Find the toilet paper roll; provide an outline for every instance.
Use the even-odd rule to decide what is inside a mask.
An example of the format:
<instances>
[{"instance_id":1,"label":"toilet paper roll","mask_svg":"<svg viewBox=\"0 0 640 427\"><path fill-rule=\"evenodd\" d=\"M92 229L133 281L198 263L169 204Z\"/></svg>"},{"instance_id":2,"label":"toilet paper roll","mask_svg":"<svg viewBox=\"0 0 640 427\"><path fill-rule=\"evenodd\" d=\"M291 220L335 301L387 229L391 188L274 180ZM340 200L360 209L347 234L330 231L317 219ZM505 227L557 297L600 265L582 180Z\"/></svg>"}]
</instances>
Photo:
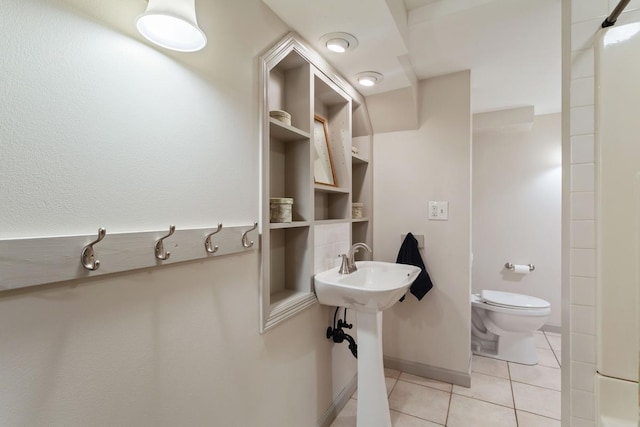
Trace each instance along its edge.
<instances>
[{"instance_id":1,"label":"toilet paper roll","mask_svg":"<svg viewBox=\"0 0 640 427\"><path fill-rule=\"evenodd\" d=\"M524 265L516 264L513 267L513 272L519 274L528 274L530 273L530 269L528 265Z\"/></svg>"}]
</instances>

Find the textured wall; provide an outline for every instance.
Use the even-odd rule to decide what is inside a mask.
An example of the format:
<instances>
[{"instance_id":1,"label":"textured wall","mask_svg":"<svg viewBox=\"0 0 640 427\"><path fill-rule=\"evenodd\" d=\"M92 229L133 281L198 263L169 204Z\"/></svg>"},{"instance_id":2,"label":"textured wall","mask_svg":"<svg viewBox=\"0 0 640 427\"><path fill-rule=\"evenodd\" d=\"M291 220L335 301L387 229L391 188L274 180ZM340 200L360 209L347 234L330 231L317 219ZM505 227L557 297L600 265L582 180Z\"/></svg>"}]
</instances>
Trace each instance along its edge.
<instances>
[{"instance_id":1,"label":"textured wall","mask_svg":"<svg viewBox=\"0 0 640 427\"><path fill-rule=\"evenodd\" d=\"M0 92L0 238L95 232L100 225L112 232L164 229L172 222L178 227L210 226L218 222L244 224L258 218L259 197L258 57L288 30L260 0L197 2L199 23L208 36L209 45L198 54L171 53L144 43L135 30L135 19L146 7L145 1L9 0L2 2ZM318 304L264 335L259 335L259 254L255 252L98 278L0 293L0 426L29 426L312 426L329 406L342 386L332 380L332 352L342 354L323 335L334 314ZM347 382L356 371L340 367L344 375L336 381Z\"/></svg>"}]
</instances>

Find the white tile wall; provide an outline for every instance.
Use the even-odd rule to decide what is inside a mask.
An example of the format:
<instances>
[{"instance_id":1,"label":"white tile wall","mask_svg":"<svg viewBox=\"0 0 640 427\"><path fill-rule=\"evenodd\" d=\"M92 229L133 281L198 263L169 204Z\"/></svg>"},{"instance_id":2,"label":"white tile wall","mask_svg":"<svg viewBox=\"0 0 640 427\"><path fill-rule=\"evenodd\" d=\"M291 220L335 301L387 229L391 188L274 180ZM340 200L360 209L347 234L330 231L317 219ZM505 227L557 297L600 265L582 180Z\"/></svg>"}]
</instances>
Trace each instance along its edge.
<instances>
[{"instance_id":1,"label":"white tile wall","mask_svg":"<svg viewBox=\"0 0 640 427\"><path fill-rule=\"evenodd\" d=\"M573 305L578 305L595 306L595 279L590 277L574 277L576 276L570 278L571 295L571 299L570 303Z\"/></svg>"},{"instance_id":2,"label":"white tile wall","mask_svg":"<svg viewBox=\"0 0 640 427\"><path fill-rule=\"evenodd\" d=\"M584 106L572 107L570 113L570 129L571 135L594 134L594 105L590 106Z\"/></svg>"},{"instance_id":3,"label":"white tile wall","mask_svg":"<svg viewBox=\"0 0 640 427\"><path fill-rule=\"evenodd\" d=\"M569 396L571 414L565 414L572 427L595 427L595 405L596 317L595 313L596 291L596 272L595 265L597 244L595 236L595 171L598 160L595 151L595 68L594 40L601 23L617 4L619 0L571 0L571 49L570 116L569 121L571 153L570 214L571 223L570 238L570 332L570 385ZM640 0L633 0L627 10L637 9L640 5Z\"/></svg>"},{"instance_id":4,"label":"white tile wall","mask_svg":"<svg viewBox=\"0 0 640 427\"><path fill-rule=\"evenodd\" d=\"M570 91L571 95L570 103L572 107L587 106L594 105L595 100L594 97L595 92L594 79L593 77L586 77L584 78L576 79L571 82L571 87Z\"/></svg>"},{"instance_id":5,"label":"white tile wall","mask_svg":"<svg viewBox=\"0 0 640 427\"><path fill-rule=\"evenodd\" d=\"M595 335L590 335L571 332L570 337L571 341L570 346L572 361L576 361L593 364L595 365Z\"/></svg>"},{"instance_id":6,"label":"white tile wall","mask_svg":"<svg viewBox=\"0 0 640 427\"><path fill-rule=\"evenodd\" d=\"M593 163L594 161L595 148L594 135L588 134L590 135L580 135L571 137L571 163L577 164L578 163ZM580 81L590 81L593 86L593 79L577 79Z\"/></svg>"},{"instance_id":7,"label":"white tile wall","mask_svg":"<svg viewBox=\"0 0 640 427\"><path fill-rule=\"evenodd\" d=\"M571 33L572 41L572 50L577 51L591 48L593 45L595 33L600 26L603 20L602 18L598 18L589 20L573 24Z\"/></svg>"},{"instance_id":8,"label":"white tile wall","mask_svg":"<svg viewBox=\"0 0 640 427\"><path fill-rule=\"evenodd\" d=\"M592 249L595 248L595 221L591 220L586 220L582 221L571 221L571 237L570 244L572 248L588 248Z\"/></svg>"},{"instance_id":9,"label":"white tile wall","mask_svg":"<svg viewBox=\"0 0 640 427\"><path fill-rule=\"evenodd\" d=\"M571 220L582 220L595 219L595 192L573 192L570 197L571 201Z\"/></svg>"},{"instance_id":10,"label":"white tile wall","mask_svg":"<svg viewBox=\"0 0 640 427\"><path fill-rule=\"evenodd\" d=\"M571 306L571 317L572 332L586 334L595 336L595 308L590 306L576 305Z\"/></svg>"},{"instance_id":11,"label":"white tile wall","mask_svg":"<svg viewBox=\"0 0 640 427\"><path fill-rule=\"evenodd\" d=\"M314 270L314 274L340 265L340 261L339 254L345 254L349 251L350 245L350 223L339 223L335 224L319 225L314 228L315 249Z\"/></svg>"},{"instance_id":12,"label":"white tile wall","mask_svg":"<svg viewBox=\"0 0 640 427\"><path fill-rule=\"evenodd\" d=\"M580 192L589 192L594 191L595 168L593 163L583 163L571 165L571 191Z\"/></svg>"},{"instance_id":13,"label":"white tile wall","mask_svg":"<svg viewBox=\"0 0 640 427\"><path fill-rule=\"evenodd\" d=\"M571 276L591 277L595 277L595 250L591 249L584 249L574 248L570 250L571 261L570 272Z\"/></svg>"},{"instance_id":14,"label":"white tile wall","mask_svg":"<svg viewBox=\"0 0 640 427\"><path fill-rule=\"evenodd\" d=\"M574 416L571 420L571 427L596 427L595 421L591 420L586 420L575 417Z\"/></svg>"},{"instance_id":15,"label":"white tile wall","mask_svg":"<svg viewBox=\"0 0 640 427\"><path fill-rule=\"evenodd\" d=\"M593 19L593 18L602 16L603 20L608 14L609 7L608 0L572 0L571 3L572 17L571 22L575 24L576 23Z\"/></svg>"},{"instance_id":16,"label":"white tile wall","mask_svg":"<svg viewBox=\"0 0 640 427\"><path fill-rule=\"evenodd\" d=\"M595 417L595 406L594 397L593 393L575 389L573 389L571 399L572 413L575 417L582 418L586 420L593 420Z\"/></svg>"},{"instance_id":17,"label":"white tile wall","mask_svg":"<svg viewBox=\"0 0 640 427\"><path fill-rule=\"evenodd\" d=\"M596 372L594 366L591 364L574 361L571 365L571 388L581 390L588 392L594 392L595 386L595 374Z\"/></svg>"},{"instance_id":18,"label":"white tile wall","mask_svg":"<svg viewBox=\"0 0 640 427\"><path fill-rule=\"evenodd\" d=\"M572 52L571 78L573 79L585 77L593 77L594 73L593 72L595 60L594 57L594 48L582 50Z\"/></svg>"}]
</instances>

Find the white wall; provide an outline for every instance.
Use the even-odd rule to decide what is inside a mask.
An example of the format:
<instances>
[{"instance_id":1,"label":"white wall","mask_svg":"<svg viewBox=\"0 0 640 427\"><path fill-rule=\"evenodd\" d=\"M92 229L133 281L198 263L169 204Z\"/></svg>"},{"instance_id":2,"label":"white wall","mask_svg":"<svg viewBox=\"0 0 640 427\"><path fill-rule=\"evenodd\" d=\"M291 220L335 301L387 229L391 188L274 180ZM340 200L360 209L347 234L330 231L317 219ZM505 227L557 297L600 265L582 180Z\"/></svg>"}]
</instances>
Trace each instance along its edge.
<instances>
[{"instance_id":1,"label":"white wall","mask_svg":"<svg viewBox=\"0 0 640 427\"><path fill-rule=\"evenodd\" d=\"M111 232L163 229L173 222L179 227L211 226L217 222L245 224L257 219L259 210L258 56L287 32L285 25L259 0L197 2L199 22L210 42L202 52L191 54L171 53L143 42L135 29L135 19L146 7L145 1L9 0L2 2L0 94L0 238L88 233L103 225ZM313 426L355 372L351 363L339 379L332 375L332 350L337 364L352 357L345 346L340 353L323 335L334 314L317 304L264 335L259 335L259 256L258 252L0 293L0 426L155 426L197 425L226 426Z\"/></svg>"},{"instance_id":2,"label":"white wall","mask_svg":"<svg viewBox=\"0 0 640 427\"><path fill-rule=\"evenodd\" d=\"M484 289L521 293L545 299L551 303L552 313L547 323L556 326L560 326L561 302L561 256L561 114L535 116L531 131L509 132L491 132L473 133L473 259L472 290L477 293ZM535 270L527 275L517 274L503 268L506 262L517 264L535 264Z\"/></svg>"},{"instance_id":3,"label":"white wall","mask_svg":"<svg viewBox=\"0 0 640 427\"><path fill-rule=\"evenodd\" d=\"M394 262L401 244L401 234L409 232L425 235L425 248L421 253L435 287L419 303L413 295L408 295L404 302L398 303L384 313L384 356L468 375L470 354L470 329L471 163L470 72L461 72L419 82L419 91L421 102L421 124L419 130L376 134L374 138L374 218L375 259ZM449 200L449 221L427 221L428 200Z\"/></svg>"}]
</instances>

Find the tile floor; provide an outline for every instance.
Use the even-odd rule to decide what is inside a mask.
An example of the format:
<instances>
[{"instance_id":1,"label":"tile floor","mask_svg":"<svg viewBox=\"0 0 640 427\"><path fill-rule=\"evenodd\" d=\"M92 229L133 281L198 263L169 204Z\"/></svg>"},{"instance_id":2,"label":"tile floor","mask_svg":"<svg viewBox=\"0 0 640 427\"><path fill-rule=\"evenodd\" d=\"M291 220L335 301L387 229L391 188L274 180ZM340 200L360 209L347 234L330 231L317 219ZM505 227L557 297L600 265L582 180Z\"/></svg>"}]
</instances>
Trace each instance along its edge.
<instances>
[{"instance_id":1,"label":"tile floor","mask_svg":"<svg viewBox=\"0 0 640 427\"><path fill-rule=\"evenodd\" d=\"M472 383L470 388L463 387L433 380L390 369L385 369L386 382L393 427L431 427L438 426L463 427L560 427L561 395L560 345L561 339L560 334L537 331L536 342L539 359L538 366L528 366L474 355L472 362ZM357 390L334 422L330 427L356 427Z\"/></svg>"}]
</instances>

